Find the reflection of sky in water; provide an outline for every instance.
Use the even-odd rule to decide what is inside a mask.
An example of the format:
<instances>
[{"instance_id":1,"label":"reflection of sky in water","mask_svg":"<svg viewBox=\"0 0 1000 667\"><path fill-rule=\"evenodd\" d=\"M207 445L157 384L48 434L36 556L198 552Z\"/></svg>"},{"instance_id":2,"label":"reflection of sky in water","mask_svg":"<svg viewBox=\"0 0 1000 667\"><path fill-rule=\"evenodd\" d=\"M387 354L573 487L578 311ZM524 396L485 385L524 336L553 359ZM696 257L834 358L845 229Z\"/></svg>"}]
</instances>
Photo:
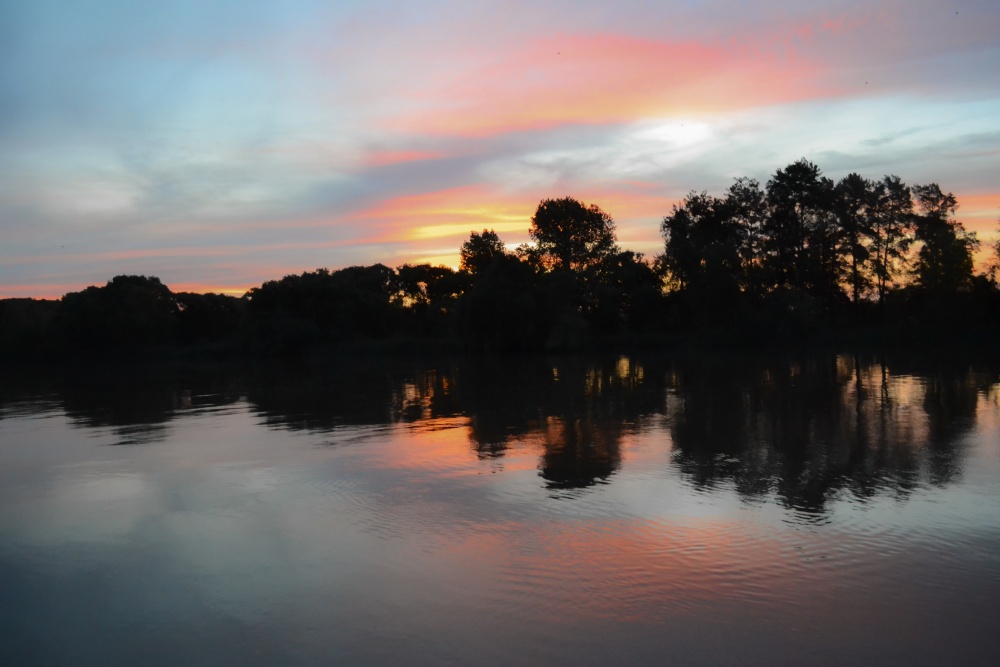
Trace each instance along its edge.
<instances>
[{"instance_id":1,"label":"reflection of sky in water","mask_svg":"<svg viewBox=\"0 0 1000 667\"><path fill-rule=\"evenodd\" d=\"M962 431L932 427L924 407L927 382L909 377L891 378L893 445L911 447L919 464L914 484L900 494L887 482L865 497L847 483L833 485L822 512L785 505L780 482L761 494L740 493L740 477L729 468L706 484L677 461L677 421L711 397L689 393L680 375L655 413L644 414L631 428L585 426L614 440L618 466L598 484L554 490L545 477L546 454L571 421L613 417L616 408L586 402L558 415L533 415L510 433L501 455L482 457L473 422L490 417L455 414L452 402L440 418L432 392L461 383L450 377L401 384L399 418L391 423L339 426L322 415L296 416L319 428L296 428L263 405L237 401L208 409L178 408L153 442L122 448L120 424L88 425L55 409L37 413L5 405L0 423L0 590L8 591L0 618L0 654L6 664L54 661L176 663L178 659L237 664L388 663L588 663L675 659L685 664L865 663L974 663L997 655L992 640L1000 582L1000 440L996 387L972 391L974 423ZM954 433L951 476L941 483L927 466L934 433ZM612 374L560 372L560 383L582 377L590 392L570 396L573 402L636 372L618 360ZM847 424L851 433L874 407L855 403L849 381L838 385L850 410L812 423ZM789 453L750 439L751 456L788 457ZM717 452L746 464L744 450ZM421 419L409 418L405 405L420 405ZM865 375L862 388L881 384Z\"/></svg>"}]
</instances>

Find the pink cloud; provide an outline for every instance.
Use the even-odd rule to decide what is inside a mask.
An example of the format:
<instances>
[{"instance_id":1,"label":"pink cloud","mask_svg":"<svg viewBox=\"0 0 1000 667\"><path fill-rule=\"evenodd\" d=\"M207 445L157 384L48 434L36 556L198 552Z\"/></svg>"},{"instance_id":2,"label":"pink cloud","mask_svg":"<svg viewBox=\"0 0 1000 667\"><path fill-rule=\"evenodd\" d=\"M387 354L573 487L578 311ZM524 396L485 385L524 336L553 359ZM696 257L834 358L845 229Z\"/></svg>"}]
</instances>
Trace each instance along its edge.
<instances>
[{"instance_id":1,"label":"pink cloud","mask_svg":"<svg viewBox=\"0 0 1000 667\"><path fill-rule=\"evenodd\" d=\"M613 34L555 35L534 41L518 49L466 67L457 74L448 74L423 81L420 87L403 91L416 110L401 113L390 121L392 129L431 135L483 136L512 131L543 129L565 124L603 124L652 117L727 111L744 107L788 101L830 93L817 82L820 65L791 56L764 53L760 48L730 45L726 47L688 42L665 42Z\"/></svg>"}]
</instances>

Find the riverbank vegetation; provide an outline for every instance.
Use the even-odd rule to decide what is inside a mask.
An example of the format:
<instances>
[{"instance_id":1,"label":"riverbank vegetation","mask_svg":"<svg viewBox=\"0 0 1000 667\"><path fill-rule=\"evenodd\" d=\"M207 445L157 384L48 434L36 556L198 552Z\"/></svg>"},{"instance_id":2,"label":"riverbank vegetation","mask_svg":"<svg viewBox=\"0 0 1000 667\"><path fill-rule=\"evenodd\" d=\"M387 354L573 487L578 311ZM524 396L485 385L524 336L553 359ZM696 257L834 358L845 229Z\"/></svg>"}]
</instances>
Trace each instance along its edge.
<instances>
[{"instance_id":1,"label":"riverbank vegetation","mask_svg":"<svg viewBox=\"0 0 1000 667\"><path fill-rule=\"evenodd\" d=\"M872 180L853 172L836 183L805 159L776 170L766 184L742 177L721 195L692 191L662 218L663 252L651 258L618 246L613 218L598 206L569 198L542 200L531 221L530 242L511 250L493 230L473 231L460 248L460 269L422 264L391 268L382 264L310 271L265 282L241 297L173 292L156 277L121 276L56 300L0 299L0 347L7 358L73 355L114 355L125 351L182 350L195 353L282 356L363 345L418 346L479 351L571 350L622 345L704 344L747 345L839 340L884 344L941 339L989 339L1000 325L1000 288L997 283L998 248L992 248L992 262L977 274L972 259L981 242L957 220L958 200L935 184L908 185L895 175Z\"/></svg>"}]
</instances>

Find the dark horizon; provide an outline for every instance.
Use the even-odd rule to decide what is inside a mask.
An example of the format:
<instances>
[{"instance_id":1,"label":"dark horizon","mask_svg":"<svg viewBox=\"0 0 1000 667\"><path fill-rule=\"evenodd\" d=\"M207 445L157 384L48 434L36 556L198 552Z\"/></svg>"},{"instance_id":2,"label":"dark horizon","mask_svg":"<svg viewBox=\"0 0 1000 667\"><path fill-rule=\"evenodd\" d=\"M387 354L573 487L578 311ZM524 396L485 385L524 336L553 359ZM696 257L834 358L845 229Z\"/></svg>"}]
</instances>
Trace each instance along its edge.
<instances>
[{"instance_id":1,"label":"dark horizon","mask_svg":"<svg viewBox=\"0 0 1000 667\"><path fill-rule=\"evenodd\" d=\"M894 175L872 181L854 173L834 183L815 164L803 159L777 170L764 186L750 178L737 178L723 197L693 191L662 219L663 252L651 259L617 244L615 220L598 206L568 197L541 201L531 221L530 242L511 252L494 230L474 231L460 249L460 268L405 264L394 269L382 264L312 271L268 281L239 298L215 294L173 293L154 276L117 276L104 286L69 293L56 302L17 299L0 301L0 337L8 354L51 355L84 351L106 353L143 347L228 348L265 356L294 354L360 340L415 339L480 350L570 350L606 346L611 340L656 343L665 336L708 337L728 344L757 345L776 340L808 340L849 330L862 343L867 329L874 340L992 329L1000 323L1000 243L992 247L994 258L983 274L974 272L973 255L981 242L956 219L958 201L934 183L910 186Z\"/></svg>"}]
</instances>

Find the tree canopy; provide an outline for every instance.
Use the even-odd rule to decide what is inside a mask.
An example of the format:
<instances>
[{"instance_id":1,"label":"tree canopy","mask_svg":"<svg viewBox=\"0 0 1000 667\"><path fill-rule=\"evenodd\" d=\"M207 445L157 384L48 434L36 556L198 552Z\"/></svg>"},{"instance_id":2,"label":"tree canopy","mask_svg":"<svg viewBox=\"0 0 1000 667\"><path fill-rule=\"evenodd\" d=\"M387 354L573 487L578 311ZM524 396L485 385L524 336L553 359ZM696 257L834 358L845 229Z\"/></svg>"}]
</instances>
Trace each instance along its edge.
<instances>
[{"instance_id":1,"label":"tree canopy","mask_svg":"<svg viewBox=\"0 0 1000 667\"><path fill-rule=\"evenodd\" d=\"M472 231L469 239L463 243L460 249L460 269L469 273L476 275L482 274L489 266L492 261L507 254L504 245L495 231L484 229L481 234Z\"/></svg>"},{"instance_id":2,"label":"tree canopy","mask_svg":"<svg viewBox=\"0 0 1000 667\"><path fill-rule=\"evenodd\" d=\"M544 266L557 269L579 271L596 264L606 257L617 252L614 220L594 203L588 206L573 198L566 197L558 199L545 199L540 202L531 220L529 235L535 243L535 248Z\"/></svg>"},{"instance_id":3,"label":"tree canopy","mask_svg":"<svg viewBox=\"0 0 1000 667\"><path fill-rule=\"evenodd\" d=\"M973 263L972 252L979 246L975 235L966 231L963 225L954 218L959 204L953 194L943 192L936 183L914 186L913 191L916 196L920 212L915 218L915 240L920 244L913 272L916 284L920 287L935 293L949 293L970 287L973 276Z\"/></svg>"}]
</instances>

